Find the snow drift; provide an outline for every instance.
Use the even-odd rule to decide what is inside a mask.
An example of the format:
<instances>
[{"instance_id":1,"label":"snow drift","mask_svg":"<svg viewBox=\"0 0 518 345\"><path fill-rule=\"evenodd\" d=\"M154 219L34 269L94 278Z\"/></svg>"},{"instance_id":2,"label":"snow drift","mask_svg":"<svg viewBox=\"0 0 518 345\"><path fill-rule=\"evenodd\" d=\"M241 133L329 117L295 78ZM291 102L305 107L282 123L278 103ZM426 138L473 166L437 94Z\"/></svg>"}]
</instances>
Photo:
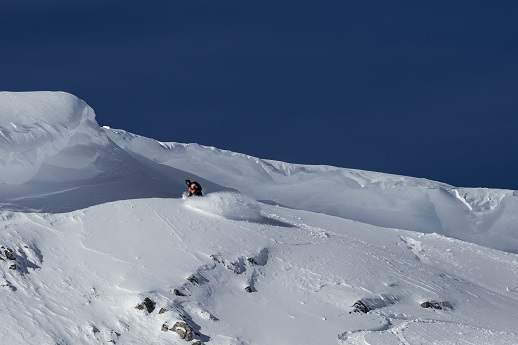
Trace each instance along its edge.
<instances>
[{"instance_id":1,"label":"snow drift","mask_svg":"<svg viewBox=\"0 0 518 345\"><path fill-rule=\"evenodd\" d=\"M262 218L259 205L256 200L238 193L224 192L208 194L204 197L193 197L187 198L184 194L184 198L188 207L210 214L223 217L227 219L235 220L256 221Z\"/></svg>"},{"instance_id":2,"label":"snow drift","mask_svg":"<svg viewBox=\"0 0 518 345\"><path fill-rule=\"evenodd\" d=\"M21 184L29 181L35 177L45 160L56 166L72 169L86 168L95 160L98 153L92 146L96 145L108 145L108 140L95 121L95 113L85 102L70 94L61 92L28 92L22 93L0 92L0 182L8 184Z\"/></svg>"}]
</instances>

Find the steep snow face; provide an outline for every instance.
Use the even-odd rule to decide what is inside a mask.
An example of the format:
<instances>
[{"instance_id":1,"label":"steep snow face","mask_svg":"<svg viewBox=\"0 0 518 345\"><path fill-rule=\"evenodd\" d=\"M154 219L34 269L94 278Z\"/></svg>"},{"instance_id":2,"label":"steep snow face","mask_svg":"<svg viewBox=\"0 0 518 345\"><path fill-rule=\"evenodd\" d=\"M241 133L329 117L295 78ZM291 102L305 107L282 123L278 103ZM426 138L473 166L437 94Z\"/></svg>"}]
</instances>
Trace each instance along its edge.
<instances>
[{"instance_id":1,"label":"steep snow face","mask_svg":"<svg viewBox=\"0 0 518 345\"><path fill-rule=\"evenodd\" d=\"M79 169L88 167L95 159L97 155L95 145L108 145L108 139L96 123L94 111L83 101L70 94L62 92L0 92L0 183L11 184L21 184L32 180L45 162L60 167L71 169Z\"/></svg>"}]
</instances>

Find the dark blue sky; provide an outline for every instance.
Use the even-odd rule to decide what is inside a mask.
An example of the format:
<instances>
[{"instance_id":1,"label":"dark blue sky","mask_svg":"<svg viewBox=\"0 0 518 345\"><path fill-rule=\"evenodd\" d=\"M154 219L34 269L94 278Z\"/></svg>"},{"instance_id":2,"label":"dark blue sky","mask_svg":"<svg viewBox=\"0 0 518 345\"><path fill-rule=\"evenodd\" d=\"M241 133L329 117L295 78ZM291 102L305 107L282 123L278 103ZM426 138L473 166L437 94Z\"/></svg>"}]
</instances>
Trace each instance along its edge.
<instances>
[{"instance_id":1,"label":"dark blue sky","mask_svg":"<svg viewBox=\"0 0 518 345\"><path fill-rule=\"evenodd\" d=\"M0 4L1 66L0 89L9 91L58 90L68 91L83 99L95 109L98 123L164 141L193 142L266 158L296 163L323 164L421 177L461 186L518 189L518 162L515 151L518 147L518 1L246 1L179 1L165 0L143 1L118 1L18 0Z\"/></svg>"}]
</instances>

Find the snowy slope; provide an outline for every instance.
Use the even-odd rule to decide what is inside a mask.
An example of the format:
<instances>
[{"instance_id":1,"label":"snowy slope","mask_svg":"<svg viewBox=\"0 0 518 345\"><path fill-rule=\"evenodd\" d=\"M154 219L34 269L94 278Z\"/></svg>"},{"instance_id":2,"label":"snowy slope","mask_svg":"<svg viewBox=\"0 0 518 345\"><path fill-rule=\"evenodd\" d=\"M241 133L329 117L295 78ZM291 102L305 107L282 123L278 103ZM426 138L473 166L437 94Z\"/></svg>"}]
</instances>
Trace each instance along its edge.
<instances>
[{"instance_id":1,"label":"snowy slope","mask_svg":"<svg viewBox=\"0 0 518 345\"><path fill-rule=\"evenodd\" d=\"M234 188L257 199L293 208L314 211L384 227L404 229L429 233L438 233L490 247L518 253L518 191L477 188L457 188L446 184L423 179L327 166L314 166L293 164L261 159L242 154L194 144L162 143L123 131L105 128L106 134L121 147L131 154L147 158L159 163L197 174L220 185Z\"/></svg>"},{"instance_id":2,"label":"snowy slope","mask_svg":"<svg viewBox=\"0 0 518 345\"><path fill-rule=\"evenodd\" d=\"M518 341L515 329L518 304L518 261L516 256L439 236L386 229L306 211L297 211L261 204L262 220L235 220L200 212L195 200L142 199L109 203L66 214L3 213L3 244L12 248L27 264L27 271L3 270L8 286L2 292L3 307L0 316L5 327L0 336L11 344L61 343L72 344L105 343L111 339L123 344L182 344L175 333L160 331L162 324L172 325L183 316L199 329L200 339L209 344L354 344L367 339L371 344L399 343L422 344L437 341L508 344ZM355 301L363 300L376 310L368 314L349 314ZM147 296L157 303L157 310L150 314L134 309ZM423 309L418 305L425 301L445 302L445 310ZM192 274L200 283L195 285L186 280ZM172 293L176 288L188 296L178 297ZM252 286L255 292L245 293L245 286ZM229 267L212 261L211 255ZM255 258L256 264L249 264L246 258ZM167 308L169 312L158 314L159 308Z\"/></svg>"},{"instance_id":3,"label":"snowy slope","mask_svg":"<svg viewBox=\"0 0 518 345\"><path fill-rule=\"evenodd\" d=\"M3 153L16 153L1 162L3 171L0 188L0 339L7 344L226 344L517 344L518 272L515 237L516 225L516 192L481 189L461 189L421 179L329 167L292 165L190 144L161 143L125 132L99 128L90 107L72 95L61 93L0 93L0 126ZM202 198L182 198L184 178L200 180L207 195ZM194 329L194 339L186 341L170 329L181 320ZM146 297L156 304L153 311L135 309ZM368 313L354 312L353 303L360 301L371 309ZM324 198L321 193L327 184L334 190ZM437 308L421 308L422 302L429 302ZM485 246L455 239L450 236L472 240Z\"/></svg>"}]
</instances>

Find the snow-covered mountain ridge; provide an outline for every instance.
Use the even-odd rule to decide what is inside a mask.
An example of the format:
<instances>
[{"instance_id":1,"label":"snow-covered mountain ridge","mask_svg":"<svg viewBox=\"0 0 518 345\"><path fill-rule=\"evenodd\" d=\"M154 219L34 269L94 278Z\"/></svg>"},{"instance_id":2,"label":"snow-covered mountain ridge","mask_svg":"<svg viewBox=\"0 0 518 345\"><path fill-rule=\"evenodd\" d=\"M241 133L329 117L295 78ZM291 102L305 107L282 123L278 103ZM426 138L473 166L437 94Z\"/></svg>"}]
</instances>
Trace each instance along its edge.
<instances>
[{"instance_id":1,"label":"snow-covered mountain ridge","mask_svg":"<svg viewBox=\"0 0 518 345\"><path fill-rule=\"evenodd\" d=\"M85 180L88 185L103 183L109 188L113 187L112 180L117 182L116 191L97 197L99 201L114 199L157 196L163 197L176 196L184 190L182 179L171 179L175 169L203 179L205 189L215 191L227 188L236 189L256 199L293 208L314 211L384 227L442 234L510 252L518 252L518 230L514 225L518 220L518 191L477 188L459 188L424 179L327 166L300 165L261 159L242 154L194 144L164 143L120 130L99 127L95 121L94 111L84 102L69 94L48 92L8 93L0 93L0 131L2 138L0 145L2 152L0 180L5 183L4 200L14 205L21 204L12 201L26 196L11 192L9 185L30 182L45 195L66 190L76 199L76 194L86 195ZM18 206L42 210L42 206L31 200ZM52 210L71 210L71 208L52 206ZM79 206L88 206L87 201Z\"/></svg>"},{"instance_id":2,"label":"snow-covered mountain ridge","mask_svg":"<svg viewBox=\"0 0 518 345\"><path fill-rule=\"evenodd\" d=\"M458 188L443 183L417 178L328 166L301 165L261 159L247 155L195 144L163 143L123 131L105 128L107 135L127 152L140 157L146 157L158 163L196 174L219 185L234 188L259 200L298 209L314 211L384 227L411 230L430 233L438 233L495 248L512 252L518 252L518 229L515 225L518 220L518 191L481 188Z\"/></svg>"},{"instance_id":3,"label":"snow-covered mountain ridge","mask_svg":"<svg viewBox=\"0 0 518 345\"><path fill-rule=\"evenodd\" d=\"M423 179L332 167L288 164L193 144L163 143L126 132L98 127L93 110L76 97L65 93L0 93L0 168L0 340L12 344L212 344L219 345L288 344L517 344L518 289L517 192L508 190L465 189ZM185 178L198 180L204 188L204 198L182 198ZM192 337L171 330L178 327L192 330ZM135 308L146 300L143 310Z\"/></svg>"}]
</instances>

